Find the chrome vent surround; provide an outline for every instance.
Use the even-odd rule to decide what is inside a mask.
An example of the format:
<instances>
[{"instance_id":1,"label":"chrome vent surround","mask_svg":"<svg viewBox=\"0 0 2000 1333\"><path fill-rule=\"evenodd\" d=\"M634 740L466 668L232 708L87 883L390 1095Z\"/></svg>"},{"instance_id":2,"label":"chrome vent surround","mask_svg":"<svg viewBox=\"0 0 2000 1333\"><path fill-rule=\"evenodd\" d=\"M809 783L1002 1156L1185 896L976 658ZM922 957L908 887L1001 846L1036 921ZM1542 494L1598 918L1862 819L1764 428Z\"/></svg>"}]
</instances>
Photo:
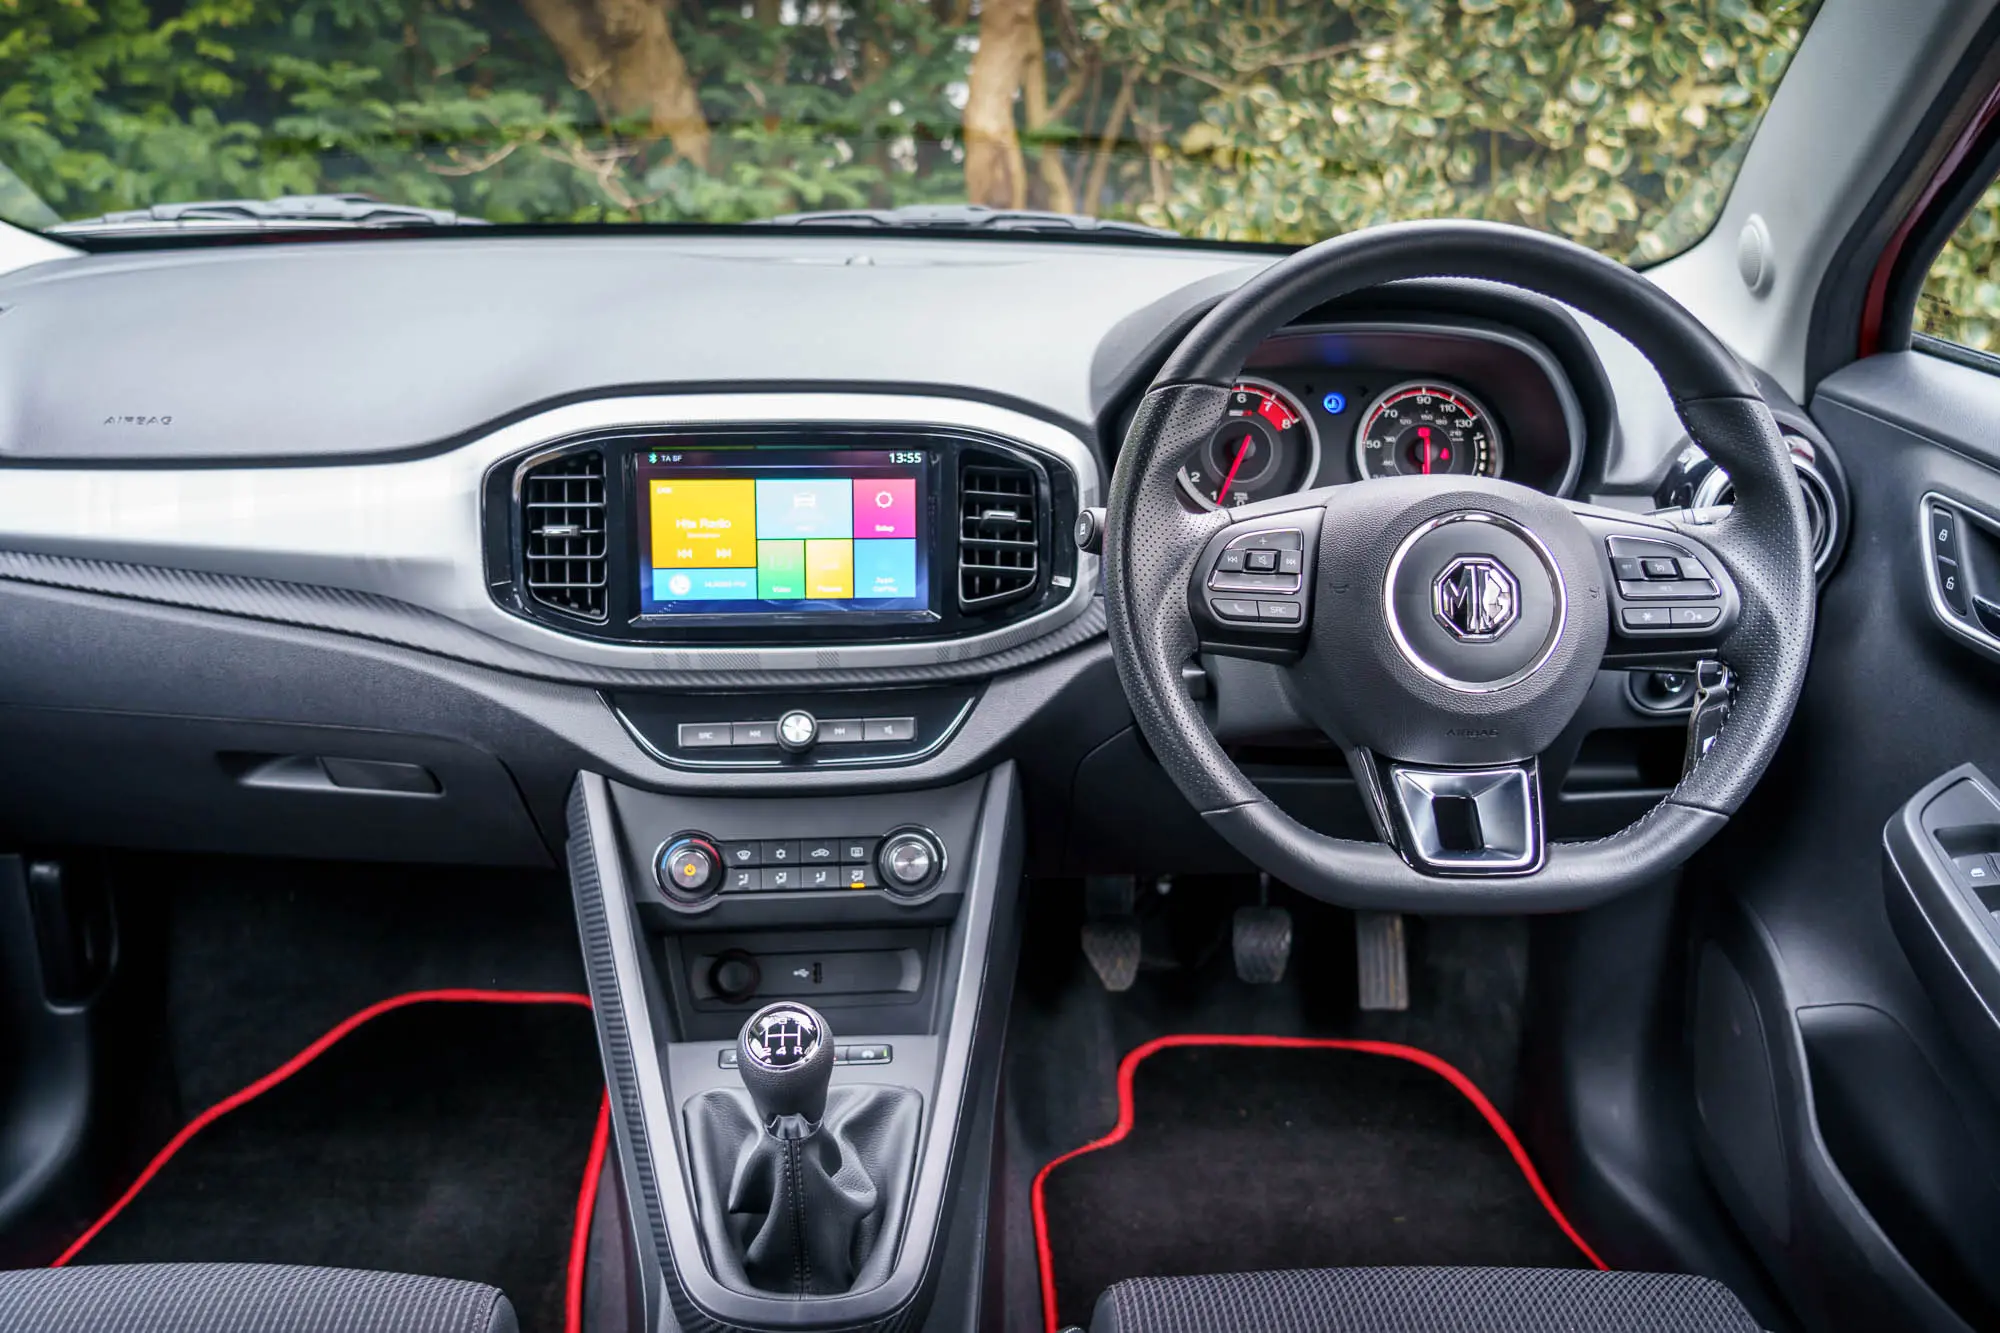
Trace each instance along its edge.
<instances>
[{"instance_id":1,"label":"chrome vent surround","mask_svg":"<svg viewBox=\"0 0 2000 1333\"><path fill-rule=\"evenodd\" d=\"M1838 510L1831 486L1819 470L1810 444L1788 433L1785 437L1799 479L1802 497L1809 521L1815 572L1824 575L1838 548ZM1734 505L1734 484L1719 467L1711 470L1697 489L1692 506L1695 510Z\"/></svg>"},{"instance_id":2,"label":"chrome vent surround","mask_svg":"<svg viewBox=\"0 0 2000 1333\"><path fill-rule=\"evenodd\" d=\"M1026 598L1036 590L1040 576L1039 555L1043 545L1045 516L1040 501L1038 476L1031 467L985 454L967 453L961 457L959 477L958 607L966 611L986 611Z\"/></svg>"},{"instance_id":3,"label":"chrome vent surround","mask_svg":"<svg viewBox=\"0 0 2000 1333\"><path fill-rule=\"evenodd\" d=\"M567 454L527 469L520 478L523 573L528 596L541 605L587 621L602 623L607 619L607 583L606 496L604 458L599 451Z\"/></svg>"}]
</instances>

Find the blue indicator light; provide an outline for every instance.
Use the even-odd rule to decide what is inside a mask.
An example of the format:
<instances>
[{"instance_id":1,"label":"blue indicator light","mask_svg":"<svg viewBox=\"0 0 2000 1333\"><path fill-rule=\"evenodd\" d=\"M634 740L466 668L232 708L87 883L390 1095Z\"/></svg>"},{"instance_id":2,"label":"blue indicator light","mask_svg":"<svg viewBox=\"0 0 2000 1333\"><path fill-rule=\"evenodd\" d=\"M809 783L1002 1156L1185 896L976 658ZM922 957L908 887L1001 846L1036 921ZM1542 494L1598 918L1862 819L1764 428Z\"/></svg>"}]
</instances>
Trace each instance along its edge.
<instances>
[{"instance_id":1,"label":"blue indicator light","mask_svg":"<svg viewBox=\"0 0 2000 1333\"><path fill-rule=\"evenodd\" d=\"M1346 403L1345 396L1337 392L1331 392L1326 394L1322 400L1323 406L1327 413L1337 415L1345 411Z\"/></svg>"}]
</instances>

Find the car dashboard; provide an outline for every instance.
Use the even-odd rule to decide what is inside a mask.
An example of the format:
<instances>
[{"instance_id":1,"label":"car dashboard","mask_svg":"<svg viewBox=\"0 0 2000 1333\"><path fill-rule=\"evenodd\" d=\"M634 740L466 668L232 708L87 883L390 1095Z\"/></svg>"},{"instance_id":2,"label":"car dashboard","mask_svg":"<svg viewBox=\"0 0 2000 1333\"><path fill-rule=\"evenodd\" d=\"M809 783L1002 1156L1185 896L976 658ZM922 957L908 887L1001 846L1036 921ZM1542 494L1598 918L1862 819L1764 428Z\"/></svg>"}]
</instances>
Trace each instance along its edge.
<instances>
[{"instance_id":1,"label":"car dashboard","mask_svg":"<svg viewBox=\"0 0 2000 1333\"><path fill-rule=\"evenodd\" d=\"M1158 793L1157 769L1131 786L1131 724L1109 662L1095 562L1070 537L1078 511L1103 503L1125 424L1174 341L1269 256L1215 247L915 237L386 238L111 252L40 265L0 279L0 593L11 629L0 697L20 735L45 734L57 759L15 746L0 783L23 826L136 845L297 853L360 854L545 864L561 841L563 792L578 767L658 790L862 789L954 781L1015 756L1049 807L1081 801L1030 854L1058 866L1133 855L1105 786ZM1688 503L1702 472L1651 369L1605 328L1541 297L1490 283L1403 283L1305 314L1248 358L1224 428L1182 462L1182 498L1191 509L1423 470L1495 476L1562 496L1641 511ZM1234 702L1213 709L1220 735L1251 745L1299 740L1262 736ZM1198 834L1157 851L1168 863L1228 856Z\"/></svg>"}]
</instances>

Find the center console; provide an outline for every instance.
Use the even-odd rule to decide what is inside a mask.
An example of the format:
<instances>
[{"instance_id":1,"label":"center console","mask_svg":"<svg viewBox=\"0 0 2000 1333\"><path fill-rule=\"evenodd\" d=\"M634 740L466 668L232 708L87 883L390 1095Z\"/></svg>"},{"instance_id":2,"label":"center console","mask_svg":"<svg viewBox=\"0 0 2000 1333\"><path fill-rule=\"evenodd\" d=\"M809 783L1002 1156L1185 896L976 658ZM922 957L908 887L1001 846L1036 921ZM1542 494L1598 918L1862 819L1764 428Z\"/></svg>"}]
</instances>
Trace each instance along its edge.
<instances>
[{"instance_id":1,"label":"center console","mask_svg":"<svg viewBox=\"0 0 2000 1333\"><path fill-rule=\"evenodd\" d=\"M1002 1032L1015 952L1022 835L1016 774L1007 766L934 790L812 798L664 795L581 774L570 800L570 870L607 1073L625 1223L645 1328L871 1330L976 1327Z\"/></svg>"}]
</instances>

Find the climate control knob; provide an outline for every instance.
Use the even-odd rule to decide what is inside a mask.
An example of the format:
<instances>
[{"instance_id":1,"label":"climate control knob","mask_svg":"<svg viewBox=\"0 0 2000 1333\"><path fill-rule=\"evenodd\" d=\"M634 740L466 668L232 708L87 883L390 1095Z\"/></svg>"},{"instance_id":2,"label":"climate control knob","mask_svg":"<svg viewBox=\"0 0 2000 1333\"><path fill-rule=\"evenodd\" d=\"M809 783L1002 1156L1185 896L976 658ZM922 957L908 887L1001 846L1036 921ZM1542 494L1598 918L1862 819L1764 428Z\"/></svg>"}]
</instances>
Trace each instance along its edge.
<instances>
[{"instance_id":1,"label":"climate control knob","mask_svg":"<svg viewBox=\"0 0 2000 1333\"><path fill-rule=\"evenodd\" d=\"M885 834L877 853L877 867L884 890L902 896L914 896L925 892L937 883L944 869L945 855L941 844L930 830L916 826L907 826Z\"/></svg>"},{"instance_id":2,"label":"climate control knob","mask_svg":"<svg viewBox=\"0 0 2000 1333\"><path fill-rule=\"evenodd\" d=\"M682 902L700 902L713 895L721 884L722 856L713 841L701 834L680 834L663 845L656 860L656 878L660 886L670 897Z\"/></svg>"}]
</instances>

